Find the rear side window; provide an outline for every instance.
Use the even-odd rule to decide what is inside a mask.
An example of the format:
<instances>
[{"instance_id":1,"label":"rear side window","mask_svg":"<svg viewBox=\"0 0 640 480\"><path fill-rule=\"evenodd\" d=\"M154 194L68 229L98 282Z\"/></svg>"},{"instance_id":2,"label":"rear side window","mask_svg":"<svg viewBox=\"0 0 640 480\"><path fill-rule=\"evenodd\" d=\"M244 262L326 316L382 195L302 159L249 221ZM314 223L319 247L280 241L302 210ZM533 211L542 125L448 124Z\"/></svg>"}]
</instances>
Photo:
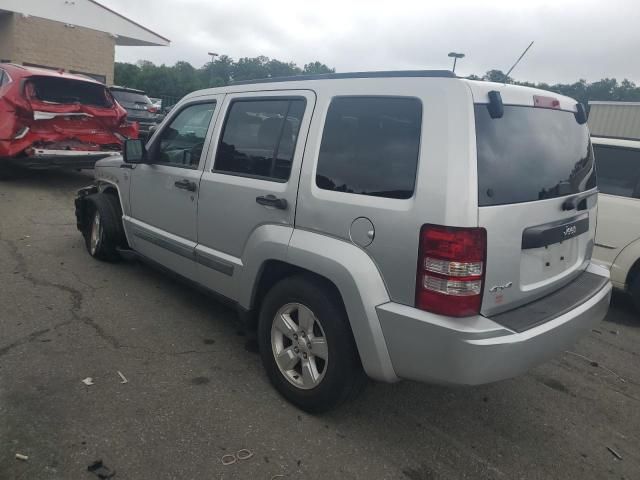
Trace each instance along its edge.
<instances>
[{"instance_id":1,"label":"rear side window","mask_svg":"<svg viewBox=\"0 0 640 480\"><path fill-rule=\"evenodd\" d=\"M7 83L8 83L8 77L2 69L0 69L0 87L1 87Z\"/></svg>"},{"instance_id":2,"label":"rear side window","mask_svg":"<svg viewBox=\"0 0 640 480\"><path fill-rule=\"evenodd\" d=\"M580 125L572 112L551 109L505 105L503 118L491 118L486 104L477 104L475 110L479 199L479 206L487 206L528 202L559 197L582 192L595 187L595 171L589 133L586 125Z\"/></svg>"},{"instance_id":3,"label":"rear side window","mask_svg":"<svg viewBox=\"0 0 640 480\"><path fill-rule=\"evenodd\" d=\"M414 98L380 97L338 97L332 101L327 114L317 166L316 185L322 189L365 195L403 199L413 196L419 152L422 109L421 101Z\"/></svg>"},{"instance_id":4,"label":"rear side window","mask_svg":"<svg viewBox=\"0 0 640 480\"><path fill-rule=\"evenodd\" d=\"M306 101L302 99L273 98L275 99L245 100L236 100L230 105L216 156L214 171L231 174L280 181L285 181L289 178L299 131L305 109Z\"/></svg>"},{"instance_id":5,"label":"rear side window","mask_svg":"<svg viewBox=\"0 0 640 480\"><path fill-rule=\"evenodd\" d=\"M598 175L598 185L599 189L602 193L632 198L640 198L640 150L636 150L610 146L598 145L594 145L594 150Z\"/></svg>"},{"instance_id":6,"label":"rear side window","mask_svg":"<svg viewBox=\"0 0 640 480\"><path fill-rule=\"evenodd\" d=\"M118 90L111 90L111 92L118 102L120 103L143 104L148 105L152 104L151 100L143 93Z\"/></svg>"}]
</instances>

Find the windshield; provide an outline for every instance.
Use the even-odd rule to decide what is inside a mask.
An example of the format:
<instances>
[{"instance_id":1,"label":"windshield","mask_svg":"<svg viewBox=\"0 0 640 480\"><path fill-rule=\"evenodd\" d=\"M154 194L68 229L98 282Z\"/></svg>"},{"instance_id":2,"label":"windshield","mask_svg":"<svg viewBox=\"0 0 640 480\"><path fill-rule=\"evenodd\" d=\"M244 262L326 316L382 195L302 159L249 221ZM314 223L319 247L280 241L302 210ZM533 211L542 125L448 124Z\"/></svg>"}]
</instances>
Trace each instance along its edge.
<instances>
[{"instance_id":1,"label":"windshield","mask_svg":"<svg viewBox=\"0 0 640 480\"><path fill-rule=\"evenodd\" d=\"M143 104L152 104L151 100L144 94L142 93L133 92L129 91L111 90L113 95L119 103L129 103L136 104L134 103Z\"/></svg>"},{"instance_id":2,"label":"windshield","mask_svg":"<svg viewBox=\"0 0 640 480\"><path fill-rule=\"evenodd\" d=\"M536 201L578 193L595 187L595 176L593 156L587 126L578 124L573 113L565 111L521 106L505 106L503 118L491 118L485 104L476 104L475 112L478 170L479 206L486 206Z\"/></svg>"}]
</instances>

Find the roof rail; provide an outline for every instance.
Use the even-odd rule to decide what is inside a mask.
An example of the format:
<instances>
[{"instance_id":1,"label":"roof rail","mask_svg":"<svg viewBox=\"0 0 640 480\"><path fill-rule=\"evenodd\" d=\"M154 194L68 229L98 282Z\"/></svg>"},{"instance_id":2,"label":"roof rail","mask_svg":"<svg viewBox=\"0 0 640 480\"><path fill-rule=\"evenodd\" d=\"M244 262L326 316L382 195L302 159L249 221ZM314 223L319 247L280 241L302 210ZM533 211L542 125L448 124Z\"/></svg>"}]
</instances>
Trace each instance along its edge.
<instances>
[{"instance_id":1,"label":"roof rail","mask_svg":"<svg viewBox=\"0 0 640 480\"><path fill-rule=\"evenodd\" d=\"M458 78L453 72L446 70L409 70L405 71L383 71L361 72L330 73L326 74L299 75L292 76L230 82L230 85L241 85L267 83L298 81L362 78L388 78L417 77L421 78L426 77L453 78Z\"/></svg>"}]
</instances>

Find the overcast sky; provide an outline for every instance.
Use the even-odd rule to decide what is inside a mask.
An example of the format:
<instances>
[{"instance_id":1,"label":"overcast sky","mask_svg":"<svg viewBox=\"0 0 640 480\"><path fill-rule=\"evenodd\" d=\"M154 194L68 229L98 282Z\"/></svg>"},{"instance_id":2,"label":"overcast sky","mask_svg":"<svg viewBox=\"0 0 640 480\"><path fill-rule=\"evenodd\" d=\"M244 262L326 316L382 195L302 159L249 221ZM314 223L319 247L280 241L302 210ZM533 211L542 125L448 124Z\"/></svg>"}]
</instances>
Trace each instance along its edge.
<instances>
[{"instance_id":1,"label":"overcast sky","mask_svg":"<svg viewBox=\"0 0 640 480\"><path fill-rule=\"evenodd\" d=\"M318 60L340 71L446 68L452 67L447 53L453 50L467 54L456 70L460 75L481 74L494 67L506 71L533 39L535 44L512 75L519 80L544 81L549 83L570 82L583 78L592 81L605 77L628 78L640 84L640 3L636 0L450 0L443 2L398 0L138 0L99 0L109 7L170 39L171 47L116 47L116 61L134 62L143 59L171 65L180 60L188 61L197 67L208 61L207 52L212 51L236 58L263 55L283 61L293 61L299 65Z\"/></svg>"}]
</instances>

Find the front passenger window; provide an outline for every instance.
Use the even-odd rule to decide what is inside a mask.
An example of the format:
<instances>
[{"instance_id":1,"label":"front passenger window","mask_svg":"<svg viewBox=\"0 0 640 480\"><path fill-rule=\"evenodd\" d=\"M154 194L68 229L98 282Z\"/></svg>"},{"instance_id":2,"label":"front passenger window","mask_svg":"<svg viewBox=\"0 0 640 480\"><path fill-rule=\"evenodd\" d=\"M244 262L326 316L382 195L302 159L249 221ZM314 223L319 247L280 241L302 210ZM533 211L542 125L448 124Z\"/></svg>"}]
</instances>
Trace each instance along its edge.
<instances>
[{"instance_id":1,"label":"front passenger window","mask_svg":"<svg viewBox=\"0 0 640 480\"><path fill-rule=\"evenodd\" d=\"M159 145L157 163L188 168L197 168L203 150L205 139L215 108L215 102L191 105L185 108L163 129L158 140Z\"/></svg>"}]
</instances>

